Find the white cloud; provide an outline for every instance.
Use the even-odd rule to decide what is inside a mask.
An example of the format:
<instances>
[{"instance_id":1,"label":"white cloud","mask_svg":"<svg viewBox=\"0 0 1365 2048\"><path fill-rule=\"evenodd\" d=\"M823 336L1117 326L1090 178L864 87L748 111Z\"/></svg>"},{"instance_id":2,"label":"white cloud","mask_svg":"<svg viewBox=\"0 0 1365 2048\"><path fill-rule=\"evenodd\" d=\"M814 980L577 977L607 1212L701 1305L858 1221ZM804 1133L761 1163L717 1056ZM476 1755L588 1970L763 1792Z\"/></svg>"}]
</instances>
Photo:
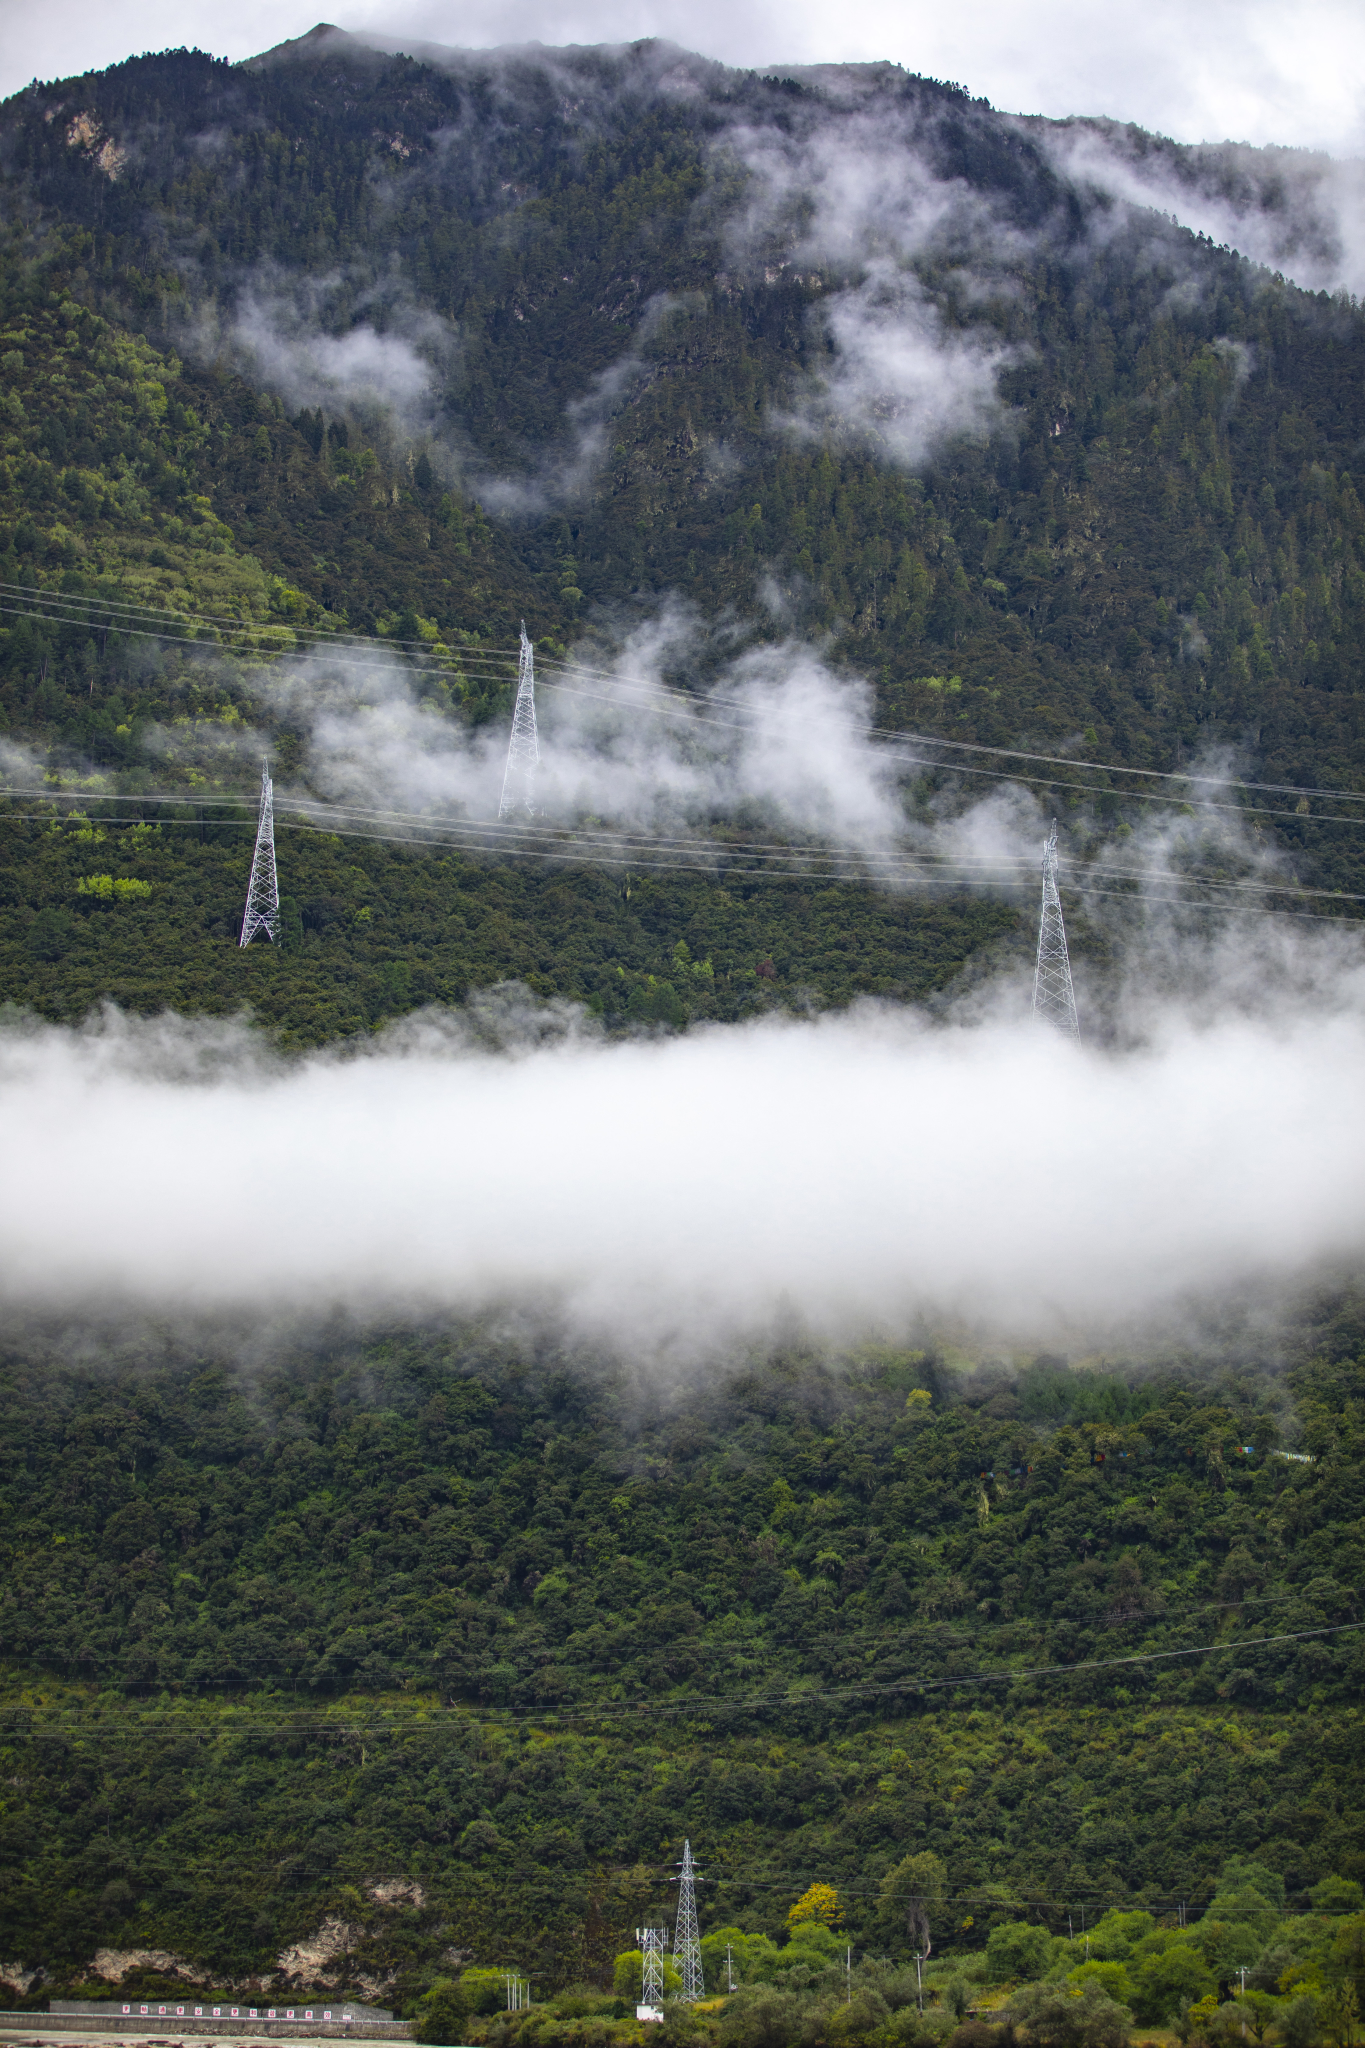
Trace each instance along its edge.
<instances>
[{"instance_id":1,"label":"white cloud","mask_svg":"<svg viewBox=\"0 0 1365 2048\"><path fill-rule=\"evenodd\" d=\"M1352 0L1306 0L1290 9L1269 0L1153 0L1144 8L1097 8L1087 0L981 1L959 10L874 0L842 12L811 1L744 0L723 6L690 0L472 0L455 19L439 0L365 0L340 12L340 24L401 48L422 41L475 47L531 41L551 44L625 42L660 35L729 63L768 70L787 64L888 59L925 75L956 79L1010 111L1112 116L1193 141L1229 137L1348 151L1365 147L1365 19ZM48 7L8 9L0 90L16 91L32 77L57 78L121 60L131 52L192 44L238 60L309 28L307 17L286 22L266 0L245 0L228 15L200 0L135 0L115 11L92 0L52 0Z\"/></svg>"},{"instance_id":2,"label":"white cloud","mask_svg":"<svg viewBox=\"0 0 1365 2048\"><path fill-rule=\"evenodd\" d=\"M874 709L871 688L861 680L836 677L804 642L752 649L728 663L713 690L682 699L661 681L665 666L695 655L702 642L699 623L685 607L675 606L629 630L601 667L542 680L539 696L542 758L535 789L536 815L549 824L569 824L589 816L624 830L659 832L739 817L857 851L890 846L906 833L898 786L906 768L863 733ZM356 658L318 654L278 662L252 681L270 704L307 734L306 780L317 795L337 802L485 821L496 816L508 741L505 724L471 730L422 699L419 679L407 664L380 648ZM263 743L249 734L243 743L249 755Z\"/></svg>"},{"instance_id":3,"label":"white cloud","mask_svg":"<svg viewBox=\"0 0 1365 2048\"><path fill-rule=\"evenodd\" d=\"M922 466L937 447L952 438L987 434L1004 416L996 391L996 375L1014 353L992 337L951 330L914 280L888 263L872 266L863 282L829 298L823 312L837 353L819 392L793 424L808 436L832 425L853 433L893 461L911 468Z\"/></svg>"},{"instance_id":4,"label":"white cloud","mask_svg":"<svg viewBox=\"0 0 1365 2048\"><path fill-rule=\"evenodd\" d=\"M391 427L408 436L432 431L441 385L457 346L453 331L435 315L413 306L403 294L388 294L381 308L362 300L353 306L348 282L335 274L316 279L299 272L286 276L274 268L257 271L245 282L225 314L205 313L193 339L198 353L226 352L248 375L280 397L288 410L319 407L333 417L357 416L379 428Z\"/></svg>"},{"instance_id":5,"label":"white cloud","mask_svg":"<svg viewBox=\"0 0 1365 2048\"><path fill-rule=\"evenodd\" d=\"M1294 1285L1325 1262L1358 1259L1365 1237L1365 1162L1353 1137L1365 1116L1365 986L1358 966L1344 971L1314 1007L1270 1006L1258 1018L1149 1011L1146 1043L1127 1054L1080 1050L1019 1020L930 1030L916 1015L873 1009L815 1023L771 1022L661 1042L607 1045L569 1033L510 1051L488 1051L457 1021L421 1018L358 1055L278 1063L237 1027L117 1019L85 1032L43 1028L0 1035L0 1096L9 1168L0 1185L5 1298L14 1305L142 1304L159 1310L474 1309L510 1301L559 1313L590 1337L700 1351L793 1312L834 1336L946 1316L1036 1340L1065 1327L1100 1334L1251 1283ZM120 1199L84 1208L71 1157L118 1160Z\"/></svg>"},{"instance_id":6,"label":"white cloud","mask_svg":"<svg viewBox=\"0 0 1365 2048\"><path fill-rule=\"evenodd\" d=\"M4 784L28 790L43 781L46 771L46 761L26 745L0 736L0 779Z\"/></svg>"},{"instance_id":7,"label":"white cloud","mask_svg":"<svg viewBox=\"0 0 1365 2048\"><path fill-rule=\"evenodd\" d=\"M948 282L960 302L981 304L993 287L981 272L994 271L1021 245L1018 234L962 179L938 175L931 166L938 109L863 99L869 81L822 78L839 108L820 102L799 106L782 126L731 128L716 144L717 153L741 164L750 182L744 206L726 230L732 261L741 272L773 282L785 275L830 287L812 315L832 345L828 363L796 397L787 426L804 435L840 430L869 443L892 461L915 467L947 438L987 432L1003 420L995 379L1013 353L989 326L958 327L930 297L913 267L925 257L951 265Z\"/></svg>"}]
</instances>

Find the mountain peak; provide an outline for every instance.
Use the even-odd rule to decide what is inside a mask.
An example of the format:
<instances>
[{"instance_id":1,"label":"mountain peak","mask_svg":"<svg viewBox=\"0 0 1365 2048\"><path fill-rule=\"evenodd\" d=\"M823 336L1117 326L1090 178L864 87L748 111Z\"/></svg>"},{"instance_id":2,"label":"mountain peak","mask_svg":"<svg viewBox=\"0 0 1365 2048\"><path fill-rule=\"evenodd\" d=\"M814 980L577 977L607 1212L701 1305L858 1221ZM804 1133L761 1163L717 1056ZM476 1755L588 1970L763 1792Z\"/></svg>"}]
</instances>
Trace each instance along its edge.
<instances>
[{"instance_id":1,"label":"mountain peak","mask_svg":"<svg viewBox=\"0 0 1365 2048\"><path fill-rule=\"evenodd\" d=\"M333 24L320 22L303 35L285 41L242 61L241 69L259 68L275 62L302 57L311 57L344 50L347 54L368 52L369 44Z\"/></svg>"}]
</instances>

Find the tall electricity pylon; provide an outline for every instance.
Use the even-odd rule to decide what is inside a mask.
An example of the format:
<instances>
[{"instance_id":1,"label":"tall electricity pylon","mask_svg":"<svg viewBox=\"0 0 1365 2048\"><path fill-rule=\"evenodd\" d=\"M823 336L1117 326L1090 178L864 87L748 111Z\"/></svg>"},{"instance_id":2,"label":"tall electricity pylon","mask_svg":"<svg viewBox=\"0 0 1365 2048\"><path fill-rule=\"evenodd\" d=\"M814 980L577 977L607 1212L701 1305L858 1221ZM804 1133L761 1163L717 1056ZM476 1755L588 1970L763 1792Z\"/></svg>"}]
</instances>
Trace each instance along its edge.
<instances>
[{"instance_id":1,"label":"tall electricity pylon","mask_svg":"<svg viewBox=\"0 0 1365 2048\"><path fill-rule=\"evenodd\" d=\"M539 756L534 696L533 649L522 622L521 630L518 688L498 816L500 820L518 809L532 814L535 776Z\"/></svg>"},{"instance_id":2,"label":"tall electricity pylon","mask_svg":"<svg viewBox=\"0 0 1365 2048\"><path fill-rule=\"evenodd\" d=\"M1044 849L1042 866L1043 882L1039 937L1032 1007L1034 1015L1073 1039L1079 1040L1079 1028L1063 917L1056 879L1057 851L1057 824L1054 818Z\"/></svg>"},{"instance_id":3,"label":"tall electricity pylon","mask_svg":"<svg viewBox=\"0 0 1365 2048\"><path fill-rule=\"evenodd\" d=\"M675 1964L681 1979L680 1999L690 2004L701 1998L704 1992L703 1972L695 1897L695 1873L689 1841L685 1840L681 1867L679 1901L675 1935Z\"/></svg>"},{"instance_id":4,"label":"tall electricity pylon","mask_svg":"<svg viewBox=\"0 0 1365 2048\"><path fill-rule=\"evenodd\" d=\"M241 947L246 947L261 929L273 943L279 932L279 898L273 834L273 786L267 763L263 765L258 828L240 938Z\"/></svg>"}]
</instances>

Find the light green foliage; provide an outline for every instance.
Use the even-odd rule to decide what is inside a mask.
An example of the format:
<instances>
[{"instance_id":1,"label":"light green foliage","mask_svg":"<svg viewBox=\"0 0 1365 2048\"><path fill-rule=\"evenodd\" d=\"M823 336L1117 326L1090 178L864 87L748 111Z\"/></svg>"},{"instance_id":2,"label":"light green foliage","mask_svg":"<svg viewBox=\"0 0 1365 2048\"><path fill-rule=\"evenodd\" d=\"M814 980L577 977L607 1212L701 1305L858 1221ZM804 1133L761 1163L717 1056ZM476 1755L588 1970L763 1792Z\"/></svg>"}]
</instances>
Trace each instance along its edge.
<instances>
[{"instance_id":1,"label":"light green foliage","mask_svg":"<svg viewBox=\"0 0 1365 2048\"><path fill-rule=\"evenodd\" d=\"M1282 2001L1277 2023L1279 2034L1286 2048L1311 2048L1319 2038L1317 2004L1310 1995L1302 1994Z\"/></svg>"},{"instance_id":2,"label":"light green foliage","mask_svg":"<svg viewBox=\"0 0 1365 2048\"><path fill-rule=\"evenodd\" d=\"M507 1972L492 1968L475 1965L464 1970L459 1977L459 1990L471 2013L487 2016L504 2010L507 2003Z\"/></svg>"},{"instance_id":3,"label":"light green foliage","mask_svg":"<svg viewBox=\"0 0 1365 2048\"><path fill-rule=\"evenodd\" d=\"M1103 1961L1125 1961L1136 1946L1153 1933L1156 1924L1150 1914L1139 1911L1110 1910L1095 1923L1088 1933L1090 1956Z\"/></svg>"},{"instance_id":4,"label":"light green foliage","mask_svg":"<svg viewBox=\"0 0 1365 2048\"><path fill-rule=\"evenodd\" d=\"M90 896L100 900L118 902L145 901L152 896L152 884L147 880L131 877L111 877L108 873L79 877L76 886L77 894Z\"/></svg>"},{"instance_id":5,"label":"light green foliage","mask_svg":"<svg viewBox=\"0 0 1365 2048\"><path fill-rule=\"evenodd\" d=\"M789 1927L789 1938L785 1948L779 1952L775 1965L779 1971L799 1967L821 1970L830 1968L843 1959L847 1939L839 1930L819 1921L810 1920Z\"/></svg>"},{"instance_id":6,"label":"light green foliage","mask_svg":"<svg viewBox=\"0 0 1365 2048\"><path fill-rule=\"evenodd\" d=\"M1335 1875L1330 1875L1311 1888L1308 1896L1314 1908L1320 1913L1331 1915L1347 1915L1358 1911L1365 1902L1365 1890L1359 1882Z\"/></svg>"},{"instance_id":7,"label":"light green foliage","mask_svg":"<svg viewBox=\"0 0 1365 2048\"><path fill-rule=\"evenodd\" d=\"M1223 1920L1207 1915L1194 1928L1192 1937L1210 1969L1222 1980L1240 1966L1254 1964L1264 1945L1265 1934L1274 1923L1273 1917L1265 1920Z\"/></svg>"},{"instance_id":8,"label":"light green foliage","mask_svg":"<svg viewBox=\"0 0 1365 2048\"><path fill-rule=\"evenodd\" d=\"M1342 1986L1350 1985L1355 1992L1360 2010L1365 2011L1365 1912L1359 1912L1339 1921L1334 1929L1327 1959L1327 1972L1331 1980Z\"/></svg>"},{"instance_id":9,"label":"light green foliage","mask_svg":"<svg viewBox=\"0 0 1365 2048\"><path fill-rule=\"evenodd\" d=\"M1145 2024L1168 2024L1189 2007L1215 1991L1217 1979L1194 1941L1172 1930L1161 1930L1138 1945L1126 1967L1133 1990L1133 2007L1138 2018Z\"/></svg>"},{"instance_id":10,"label":"light green foliage","mask_svg":"<svg viewBox=\"0 0 1365 2048\"><path fill-rule=\"evenodd\" d=\"M1081 1989L1091 1983L1095 1984L1111 1999L1119 2004L1127 2006L1133 2003L1132 1985L1124 1965L1117 1961L1104 1961L1092 1959L1069 1971L1066 1979L1068 1983Z\"/></svg>"},{"instance_id":11,"label":"light green foliage","mask_svg":"<svg viewBox=\"0 0 1365 2048\"><path fill-rule=\"evenodd\" d=\"M727 1946L736 1986L774 1981L774 1965L779 1952L778 1945L765 1934L747 1932L736 1926L723 1926L702 1935L701 1948L706 1985L709 1993L719 1993L727 1987Z\"/></svg>"},{"instance_id":12,"label":"light green foliage","mask_svg":"<svg viewBox=\"0 0 1365 2048\"><path fill-rule=\"evenodd\" d=\"M1051 1956L1051 1936L1046 1928L1032 1922L1005 1922L991 1930L986 1946L986 1966L989 1983L1026 1982L1041 1976L1048 1966Z\"/></svg>"},{"instance_id":13,"label":"light green foliage","mask_svg":"<svg viewBox=\"0 0 1365 2048\"><path fill-rule=\"evenodd\" d=\"M615 1994L632 2004L641 2001L643 1986L643 1955L640 1949L621 1952L614 1958L612 1974L612 1987ZM682 1980L670 1954L666 1953L662 1960L664 1997L675 1997L682 1987Z\"/></svg>"},{"instance_id":14,"label":"light green foliage","mask_svg":"<svg viewBox=\"0 0 1365 2048\"><path fill-rule=\"evenodd\" d=\"M935 1931L940 1930L945 1908L946 1870L941 1860L933 1851L921 1851L904 1857L883 1877L879 1892L878 1928L882 1937L895 1951L907 1944L927 1957L933 1951ZM918 1414L928 1397L921 1389L907 1397L907 1415Z\"/></svg>"}]
</instances>

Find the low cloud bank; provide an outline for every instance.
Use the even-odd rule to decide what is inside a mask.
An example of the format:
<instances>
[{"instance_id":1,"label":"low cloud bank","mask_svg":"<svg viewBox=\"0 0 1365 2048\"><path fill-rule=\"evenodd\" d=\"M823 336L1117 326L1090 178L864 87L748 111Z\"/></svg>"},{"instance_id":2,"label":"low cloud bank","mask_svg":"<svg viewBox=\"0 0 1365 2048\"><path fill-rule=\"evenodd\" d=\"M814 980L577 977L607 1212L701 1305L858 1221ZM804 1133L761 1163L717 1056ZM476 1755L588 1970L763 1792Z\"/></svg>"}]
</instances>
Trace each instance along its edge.
<instances>
[{"instance_id":1,"label":"low cloud bank","mask_svg":"<svg viewBox=\"0 0 1365 2048\"><path fill-rule=\"evenodd\" d=\"M0 1035L0 1108L8 1168L0 1184L1 1296L12 1308L230 1312L478 1310L513 1303L561 1316L581 1334L623 1345L702 1352L793 1315L832 1338L944 1316L1007 1332L1110 1331L1251 1285L1290 1285L1365 1248L1365 1159L1355 1137L1365 1121L1365 972L1351 967L1308 1009L1196 1017L1173 1007L1150 1015L1144 1045L1124 1054L1079 1050L1016 1017L934 1028L913 1014L877 1008L815 1022L770 1021L661 1041L607 1044L586 1034L567 1012L526 1015L494 1050L467 1017L420 1015L359 1054L280 1063L241 1025L106 1018L88 1029L12 1028Z\"/></svg>"}]
</instances>

